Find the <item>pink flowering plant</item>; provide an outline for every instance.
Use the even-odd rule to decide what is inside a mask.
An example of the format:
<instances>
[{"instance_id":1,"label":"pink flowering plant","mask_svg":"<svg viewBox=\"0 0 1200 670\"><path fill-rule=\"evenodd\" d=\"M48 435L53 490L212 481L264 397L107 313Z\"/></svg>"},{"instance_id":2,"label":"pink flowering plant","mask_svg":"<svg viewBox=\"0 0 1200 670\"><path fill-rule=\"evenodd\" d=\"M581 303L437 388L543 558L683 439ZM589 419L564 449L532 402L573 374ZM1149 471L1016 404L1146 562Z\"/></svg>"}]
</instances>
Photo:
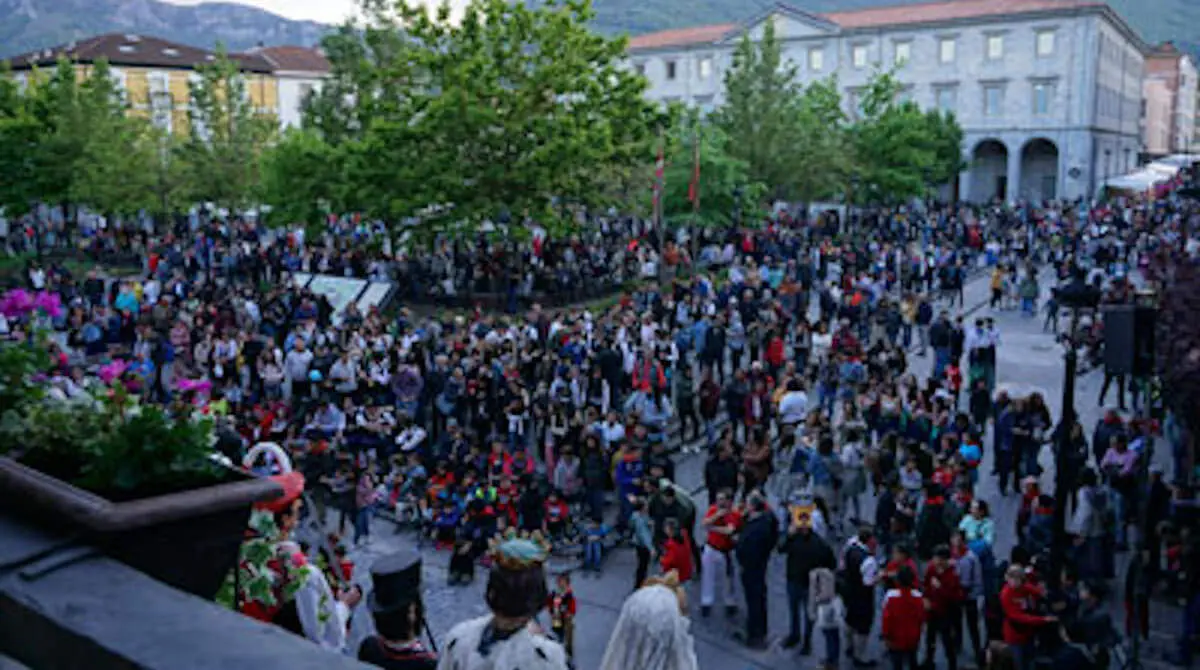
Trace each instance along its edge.
<instances>
[{"instance_id":1,"label":"pink flowering plant","mask_svg":"<svg viewBox=\"0 0 1200 670\"><path fill-rule=\"evenodd\" d=\"M0 453L51 476L114 499L130 499L217 483L229 475L212 461L213 428L211 419L189 415L176 417L159 405L141 404L125 385L126 362L117 359L102 366L97 374L104 384L94 395L66 401L46 393L47 378L56 371L48 340L35 322L40 318L54 318L63 312L58 296L44 292L35 294L17 289L0 296L0 313L11 320L30 323L29 337L0 343Z\"/></svg>"}]
</instances>

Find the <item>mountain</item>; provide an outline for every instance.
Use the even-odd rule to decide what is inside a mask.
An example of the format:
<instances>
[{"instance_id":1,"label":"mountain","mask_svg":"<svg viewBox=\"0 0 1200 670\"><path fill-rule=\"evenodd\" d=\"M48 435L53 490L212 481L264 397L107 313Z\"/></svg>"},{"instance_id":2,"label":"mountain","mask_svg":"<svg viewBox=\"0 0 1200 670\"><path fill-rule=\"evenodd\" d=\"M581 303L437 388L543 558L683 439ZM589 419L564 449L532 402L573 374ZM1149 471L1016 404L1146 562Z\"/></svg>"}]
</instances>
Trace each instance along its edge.
<instances>
[{"instance_id":1,"label":"mountain","mask_svg":"<svg viewBox=\"0 0 1200 670\"><path fill-rule=\"evenodd\" d=\"M192 6L180 6L154 0L0 0L0 57L11 56L36 49L50 47L103 33L131 33L151 35L175 42L212 49L219 40L231 51L248 49L260 43L268 46L285 44L313 46L330 27L316 22L291 20L251 6L225 2L206 3Z\"/></svg>"},{"instance_id":2,"label":"mountain","mask_svg":"<svg viewBox=\"0 0 1200 670\"><path fill-rule=\"evenodd\" d=\"M602 32L613 34L625 33L636 34L675 28L741 21L776 4L770 0L593 0L596 13L595 27ZM1194 54L1200 53L1200 34L1195 26L1200 26L1200 0L1107 0L1108 4L1130 24L1150 44L1170 40ZM853 10L873 7L918 4L929 0L789 0L788 4L803 10L816 13Z\"/></svg>"},{"instance_id":3,"label":"mountain","mask_svg":"<svg viewBox=\"0 0 1200 670\"><path fill-rule=\"evenodd\" d=\"M212 48L218 40L234 51L262 44L315 45L329 26L314 22L290 20L260 9L231 2L209 2L192 6L181 6L155 0L0 0L0 58L103 33L120 32L147 34L203 48ZM743 20L775 4L767 0L594 0L596 30L611 34L637 34L666 29ZM1200 0L1106 0L1122 16L1151 44L1169 40L1194 54L1200 54L1200 36L1194 28L1200 25ZM789 0L792 5L810 12L846 11L871 7L924 2L928 0Z\"/></svg>"}]
</instances>

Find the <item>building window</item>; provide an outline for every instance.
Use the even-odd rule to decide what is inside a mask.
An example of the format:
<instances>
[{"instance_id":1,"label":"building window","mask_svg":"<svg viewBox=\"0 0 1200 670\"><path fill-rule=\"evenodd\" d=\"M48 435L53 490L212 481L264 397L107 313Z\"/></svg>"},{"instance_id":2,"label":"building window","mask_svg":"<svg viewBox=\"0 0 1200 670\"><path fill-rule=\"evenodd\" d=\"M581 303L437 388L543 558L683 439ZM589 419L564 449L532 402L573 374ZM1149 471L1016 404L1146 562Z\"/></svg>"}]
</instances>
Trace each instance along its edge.
<instances>
[{"instance_id":1,"label":"building window","mask_svg":"<svg viewBox=\"0 0 1200 670\"><path fill-rule=\"evenodd\" d=\"M987 59L992 61L1001 60L1004 54L1004 39L1002 35L990 35L986 37L986 53Z\"/></svg>"},{"instance_id":2,"label":"building window","mask_svg":"<svg viewBox=\"0 0 1200 670\"><path fill-rule=\"evenodd\" d=\"M896 42L894 46L894 62L896 66L901 66L907 63L911 60L911 42L907 41L900 42Z\"/></svg>"},{"instance_id":3,"label":"building window","mask_svg":"<svg viewBox=\"0 0 1200 670\"><path fill-rule=\"evenodd\" d=\"M984 99L984 115L990 117L997 117L1002 114L1004 91L1003 86L999 84L988 84L983 87Z\"/></svg>"},{"instance_id":4,"label":"building window","mask_svg":"<svg viewBox=\"0 0 1200 670\"><path fill-rule=\"evenodd\" d=\"M1054 86L1052 82L1035 82L1033 85L1032 100L1033 106L1033 114L1039 116L1049 115L1054 95Z\"/></svg>"},{"instance_id":5,"label":"building window","mask_svg":"<svg viewBox=\"0 0 1200 670\"><path fill-rule=\"evenodd\" d=\"M704 57L699 60L698 71L700 79L707 79L712 75L713 63L711 57Z\"/></svg>"},{"instance_id":6,"label":"building window","mask_svg":"<svg viewBox=\"0 0 1200 670\"><path fill-rule=\"evenodd\" d=\"M645 63L636 63L634 67L635 72L640 76L645 76Z\"/></svg>"},{"instance_id":7,"label":"building window","mask_svg":"<svg viewBox=\"0 0 1200 670\"><path fill-rule=\"evenodd\" d=\"M862 101L859 89L849 89L846 96L848 109L848 114L851 119L858 119L861 113L861 105Z\"/></svg>"},{"instance_id":8,"label":"building window","mask_svg":"<svg viewBox=\"0 0 1200 670\"><path fill-rule=\"evenodd\" d=\"M666 62L666 80L675 80L677 73L677 65L676 61L671 60Z\"/></svg>"},{"instance_id":9,"label":"building window","mask_svg":"<svg viewBox=\"0 0 1200 670\"><path fill-rule=\"evenodd\" d=\"M18 89L23 92L27 89L28 83L28 74L25 72L18 72L14 74Z\"/></svg>"},{"instance_id":10,"label":"building window","mask_svg":"<svg viewBox=\"0 0 1200 670\"><path fill-rule=\"evenodd\" d=\"M824 52L822 48L811 48L808 53L808 60L809 70L813 72L819 72L823 70L823 58Z\"/></svg>"},{"instance_id":11,"label":"building window","mask_svg":"<svg viewBox=\"0 0 1200 670\"><path fill-rule=\"evenodd\" d=\"M696 96L694 104L704 115L712 112L714 108L714 96L710 95L706 95L702 96Z\"/></svg>"},{"instance_id":12,"label":"building window","mask_svg":"<svg viewBox=\"0 0 1200 670\"><path fill-rule=\"evenodd\" d=\"M935 93L936 99L936 106L941 112L953 113L956 108L956 88L951 86L937 88Z\"/></svg>"},{"instance_id":13,"label":"building window","mask_svg":"<svg viewBox=\"0 0 1200 670\"><path fill-rule=\"evenodd\" d=\"M1036 32L1036 55L1039 57L1048 57L1054 54L1055 49L1056 33L1052 30L1041 30Z\"/></svg>"},{"instance_id":14,"label":"building window","mask_svg":"<svg viewBox=\"0 0 1200 670\"><path fill-rule=\"evenodd\" d=\"M309 83L301 83L299 86L300 99L302 102L306 101L313 92L314 88L313 84Z\"/></svg>"},{"instance_id":15,"label":"building window","mask_svg":"<svg viewBox=\"0 0 1200 670\"><path fill-rule=\"evenodd\" d=\"M149 77L150 91L151 95L169 94L169 73L165 72L152 72Z\"/></svg>"},{"instance_id":16,"label":"building window","mask_svg":"<svg viewBox=\"0 0 1200 670\"><path fill-rule=\"evenodd\" d=\"M852 47L852 64L855 69L863 69L867 66L868 54L868 50L866 45L856 45Z\"/></svg>"},{"instance_id":17,"label":"building window","mask_svg":"<svg viewBox=\"0 0 1200 670\"><path fill-rule=\"evenodd\" d=\"M903 86L897 94L896 101L901 104L912 102L914 101L914 90L912 86Z\"/></svg>"},{"instance_id":18,"label":"building window","mask_svg":"<svg viewBox=\"0 0 1200 670\"><path fill-rule=\"evenodd\" d=\"M948 37L946 38L941 38L939 42L939 62L943 64L949 64L954 62L956 57L956 39Z\"/></svg>"},{"instance_id":19,"label":"building window","mask_svg":"<svg viewBox=\"0 0 1200 670\"><path fill-rule=\"evenodd\" d=\"M127 80L125 71L115 68L111 69L111 76L114 86L120 91L124 92L126 87Z\"/></svg>"}]
</instances>

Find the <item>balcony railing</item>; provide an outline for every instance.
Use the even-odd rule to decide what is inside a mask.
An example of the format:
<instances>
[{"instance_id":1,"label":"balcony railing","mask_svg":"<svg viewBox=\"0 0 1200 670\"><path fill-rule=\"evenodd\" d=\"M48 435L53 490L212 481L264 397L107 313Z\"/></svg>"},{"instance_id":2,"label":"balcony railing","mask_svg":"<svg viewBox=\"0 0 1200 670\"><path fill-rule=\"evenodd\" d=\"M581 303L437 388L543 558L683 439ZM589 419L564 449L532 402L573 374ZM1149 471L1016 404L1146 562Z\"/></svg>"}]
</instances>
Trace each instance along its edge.
<instances>
[{"instance_id":1,"label":"balcony railing","mask_svg":"<svg viewBox=\"0 0 1200 670\"><path fill-rule=\"evenodd\" d=\"M166 586L126 566L77 545L72 539L51 535L0 514L0 669L84 668L102 670L135 668L181 670L288 668L292 670L363 670L368 667L348 657L329 652L296 636Z\"/></svg>"}]
</instances>

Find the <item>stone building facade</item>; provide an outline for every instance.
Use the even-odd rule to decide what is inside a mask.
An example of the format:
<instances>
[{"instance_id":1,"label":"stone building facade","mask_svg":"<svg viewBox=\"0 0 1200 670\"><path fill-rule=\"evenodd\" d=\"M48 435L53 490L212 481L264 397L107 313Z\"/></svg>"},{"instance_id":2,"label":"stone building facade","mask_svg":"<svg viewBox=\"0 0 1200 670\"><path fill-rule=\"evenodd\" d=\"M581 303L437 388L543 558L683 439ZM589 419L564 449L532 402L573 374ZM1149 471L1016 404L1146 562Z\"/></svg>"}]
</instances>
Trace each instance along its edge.
<instances>
[{"instance_id":1,"label":"stone building facade","mask_svg":"<svg viewBox=\"0 0 1200 670\"><path fill-rule=\"evenodd\" d=\"M742 35L759 38L766 21L773 21L785 55L805 83L836 75L848 114L854 114L858 93L877 69L895 69L905 96L925 108L937 107L954 113L965 131L964 157L969 166L957 184L959 199L980 202L999 197L1009 201L1091 197L1108 177L1122 174L1134 167L1142 147L1141 112L1146 45L1124 20L1104 3L1081 0L956 0L815 15L786 5L778 5L741 23L697 27L636 36L629 41L628 60L650 80L649 97L664 101L677 101L709 109L723 102L723 80Z\"/></svg>"}]
</instances>

